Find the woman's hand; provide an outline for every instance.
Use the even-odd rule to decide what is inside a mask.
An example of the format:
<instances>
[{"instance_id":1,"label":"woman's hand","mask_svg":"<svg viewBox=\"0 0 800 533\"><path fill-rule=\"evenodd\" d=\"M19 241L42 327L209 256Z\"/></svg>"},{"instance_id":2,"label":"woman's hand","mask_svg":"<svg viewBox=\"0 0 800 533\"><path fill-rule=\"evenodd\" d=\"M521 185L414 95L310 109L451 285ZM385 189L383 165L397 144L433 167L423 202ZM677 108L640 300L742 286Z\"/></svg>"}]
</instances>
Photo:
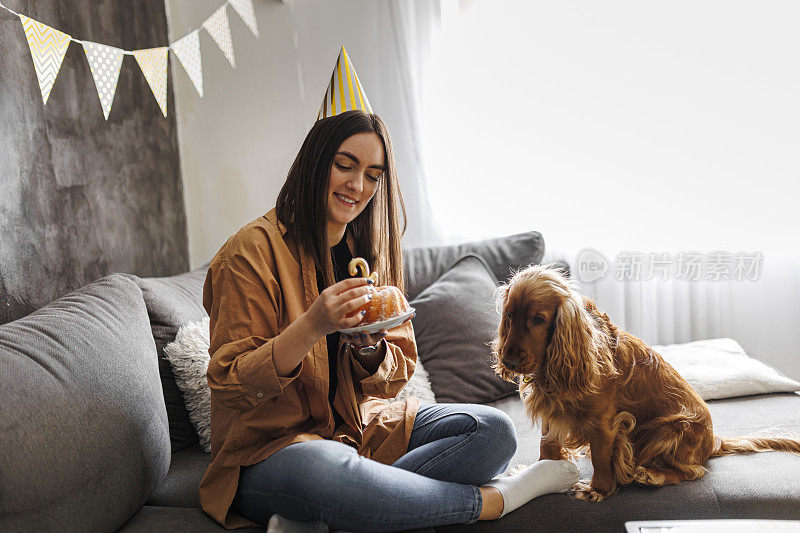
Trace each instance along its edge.
<instances>
[{"instance_id":1,"label":"woman's hand","mask_svg":"<svg viewBox=\"0 0 800 533\"><path fill-rule=\"evenodd\" d=\"M373 346L386 336L387 330L383 329L378 332L373 334L369 334L365 332L350 334L342 334L341 337L342 342L350 343L357 349L366 346Z\"/></svg>"},{"instance_id":2,"label":"woman's hand","mask_svg":"<svg viewBox=\"0 0 800 533\"><path fill-rule=\"evenodd\" d=\"M387 329L382 329L376 333L371 334L364 332L349 334L342 334L341 337L342 342L346 342L352 344L357 349L366 346L372 346L378 343L387 335ZM402 323L403 324L415 318L415 314Z\"/></svg>"},{"instance_id":3,"label":"woman's hand","mask_svg":"<svg viewBox=\"0 0 800 533\"><path fill-rule=\"evenodd\" d=\"M363 313L355 311L368 302L373 296L375 291L371 279L358 277L346 279L331 286L322 291L306 312L307 317L314 331L319 338L339 330L356 327L363 320Z\"/></svg>"}]
</instances>

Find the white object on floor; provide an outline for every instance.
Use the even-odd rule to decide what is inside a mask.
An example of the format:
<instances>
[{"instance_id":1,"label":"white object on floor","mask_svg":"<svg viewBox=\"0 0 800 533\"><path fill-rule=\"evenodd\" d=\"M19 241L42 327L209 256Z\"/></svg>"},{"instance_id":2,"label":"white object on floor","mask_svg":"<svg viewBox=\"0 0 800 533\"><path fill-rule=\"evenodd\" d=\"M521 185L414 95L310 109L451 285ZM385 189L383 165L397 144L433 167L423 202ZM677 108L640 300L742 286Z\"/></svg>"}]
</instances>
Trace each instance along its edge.
<instances>
[{"instance_id":1,"label":"white object on floor","mask_svg":"<svg viewBox=\"0 0 800 533\"><path fill-rule=\"evenodd\" d=\"M277 514L273 514L269 521L266 529L267 533L327 533L329 530L326 524L320 521L299 522L288 519Z\"/></svg>"},{"instance_id":2,"label":"white object on floor","mask_svg":"<svg viewBox=\"0 0 800 533\"><path fill-rule=\"evenodd\" d=\"M772 533L800 533L800 521L768 520L736 519L718 519L712 520L650 521L631 521L625 523L626 531L630 533L741 533L764 532L768 531Z\"/></svg>"},{"instance_id":3,"label":"white object on floor","mask_svg":"<svg viewBox=\"0 0 800 533\"><path fill-rule=\"evenodd\" d=\"M779 392L792 392L800 390L800 383L780 374L770 366L748 356L738 342L730 338L718 338L664 346L654 345L650 347L661 355L696 391L705 400Z\"/></svg>"},{"instance_id":4,"label":"white object on floor","mask_svg":"<svg viewBox=\"0 0 800 533\"><path fill-rule=\"evenodd\" d=\"M503 498L504 506L501 517L523 505L535 497L550 493L568 492L579 479L579 470L575 464L566 460L549 460L545 459L537 462L523 469L511 474L498 476L486 484L499 490Z\"/></svg>"}]
</instances>

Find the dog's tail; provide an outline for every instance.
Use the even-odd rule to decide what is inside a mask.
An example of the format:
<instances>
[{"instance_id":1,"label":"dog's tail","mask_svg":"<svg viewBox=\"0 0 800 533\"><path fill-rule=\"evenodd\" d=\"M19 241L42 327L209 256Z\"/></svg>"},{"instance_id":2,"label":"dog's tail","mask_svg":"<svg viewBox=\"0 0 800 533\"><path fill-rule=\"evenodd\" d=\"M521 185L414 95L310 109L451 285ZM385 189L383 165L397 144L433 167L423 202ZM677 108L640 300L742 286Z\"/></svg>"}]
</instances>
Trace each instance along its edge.
<instances>
[{"instance_id":1,"label":"dog's tail","mask_svg":"<svg viewBox=\"0 0 800 533\"><path fill-rule=\"evenodd\" d=\"M711 457L718 457L726 455L742 453L773 451L784 451L800 455L800 439L787 437L767 437L753 436L731 437L720 437L715 435L716 449L712 452Z\"/></svg>"}]
</instances>

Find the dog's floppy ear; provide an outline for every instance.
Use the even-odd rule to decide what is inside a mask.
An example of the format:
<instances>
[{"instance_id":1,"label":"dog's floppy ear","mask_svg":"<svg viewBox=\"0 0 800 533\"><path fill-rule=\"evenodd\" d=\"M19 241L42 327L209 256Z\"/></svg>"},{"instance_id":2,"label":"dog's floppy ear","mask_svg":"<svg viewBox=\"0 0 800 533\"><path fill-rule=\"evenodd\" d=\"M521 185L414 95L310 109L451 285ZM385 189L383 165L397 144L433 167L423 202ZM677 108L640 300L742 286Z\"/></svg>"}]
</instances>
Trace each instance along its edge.
<instances>
[{"instance_id":1,"label":"dog's floppy ear","mask_svg":"<svg viewBox=\"0 0 800 533\"><path fill-rule=\"evenodd\" d=\"M503 310L507 302L508 296L509 284L502 284L495 288L494 294L495 304L495 308L498 313L502 315Z\"/></svg>"},{"instance_id":2,"label":"dog's floppy ear","mask_svg":"<svg viewBox=\"0 0 800 533\"><path fill-rule=\"evenodd\" d=\"M502 284L494 290L495 309L500 317L495 337L490 344L493 353L497 358L498 363L499 361L499 352L503 341L504 332L508 327L508 322L504 311L507 303L509 286L506 284Z\"/></svg>"},{"instance_id":3,"label":"dog's floppy ear","mask_svg":"<svg viewBox=\"0 0 800 533\"><path fill-rule=\"evenodd\" d=\"M593 339L593 326L579 294L570 292L557 309L554 333L548 346L545 370L548 385L556 391L572 391L583 394L593 391L599 369Z\"/></svg>"}]
</instances>

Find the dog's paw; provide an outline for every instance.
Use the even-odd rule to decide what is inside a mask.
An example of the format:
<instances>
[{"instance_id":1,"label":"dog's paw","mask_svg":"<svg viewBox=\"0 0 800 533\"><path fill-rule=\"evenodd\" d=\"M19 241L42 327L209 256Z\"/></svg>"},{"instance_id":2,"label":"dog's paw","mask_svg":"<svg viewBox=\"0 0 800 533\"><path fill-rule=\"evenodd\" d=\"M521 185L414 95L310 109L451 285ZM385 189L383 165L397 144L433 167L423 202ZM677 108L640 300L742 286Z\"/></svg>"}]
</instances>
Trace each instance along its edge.
<instances>
[{"instance_id":1,"label":"dog's paw","mask_svg":"<svg viewBox=\"0 0 800 533\"><path fill-rule=\"evenodd\" d=\"M636 468L634 475L634 481L643 485L656 486L660 486L664 484L665 476L661 473L659 473L654 470L649 470L640 466Z\"/></svg>"},{"instance_id":2,"label":"dog's paw","mask_svg":"<svg viewBox=\"0 0 800 533\"><path fill-rule=\"evenodd\" d=\"M579 481L578 483L574 484L572 488L575 498L586 501L600 502L604 500L605 496L592 488L589 481Z\"/></svg>"}]
</instances>

